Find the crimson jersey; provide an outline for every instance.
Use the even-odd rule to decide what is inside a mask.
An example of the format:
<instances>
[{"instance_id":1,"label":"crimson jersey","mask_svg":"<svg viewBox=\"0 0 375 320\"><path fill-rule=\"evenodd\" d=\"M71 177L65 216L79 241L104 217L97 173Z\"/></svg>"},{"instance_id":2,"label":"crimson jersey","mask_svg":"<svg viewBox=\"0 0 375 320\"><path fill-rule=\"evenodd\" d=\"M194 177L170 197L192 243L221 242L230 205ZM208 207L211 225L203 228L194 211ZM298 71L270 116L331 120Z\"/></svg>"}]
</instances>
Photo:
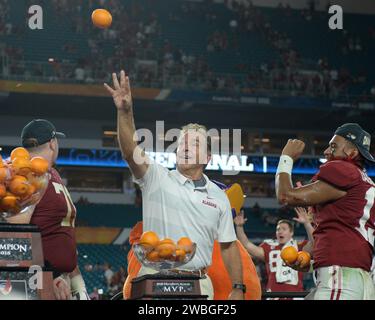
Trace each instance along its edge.
<instances>
[{"instance_id":1,"label":"crimson jersey","mask_svg":"<svg viewBox=\"0 0 375 320\"><path fill-rule=\"evenodd\" d=\"M59 174L55 169L50 169L51 178L44 196L36 207L32 216L31 223L38 226L41 231L44 259L50 263L55 269L62 273L66 272L71 273L77 265L77 257L74 224L76 213L76 209L72 201L68 191L64 185Z\"/></svg>"},{"instance_id":2,"label":"crimson jersey","mask_svg":"<svg viewBox=\"0 0 375 320\"><path fill-rule=\"evenodd\" d=\"M324 181L337 188L346 191L346 195L338 200L315 206L315 219L316 227L314 231L314 248L313 252L314 262L314 268L330 266L335 265L356 268L361 268L367 271L370 271L372 259L372 253L374 244L375 218L375 210L374 206L375 194L375 184L362 169L350 162L341 160L330 161L321 166L319 171L313 179Z\"/></svg>"},{"instance_id":3,"label":"crimson jersey","mask_svg":"<svg viewBox=\"0 0 375 320\"><path fill-rule=\"evenodd\" d=\"M284 291L303 292L303 273L301 272L298 273L299 280L297 285L293 285L284 283L278 283L276 280L276 272L277 260L281 259L280 255L283 245L279 244L276 240L266 241L259 246L262 247L264 251L266 270L267 275L268 279L267 283L266 290L275 292ZM298 243L298 251L301 251L308 241L307 240Z\"/></svg>"}]
</instances>

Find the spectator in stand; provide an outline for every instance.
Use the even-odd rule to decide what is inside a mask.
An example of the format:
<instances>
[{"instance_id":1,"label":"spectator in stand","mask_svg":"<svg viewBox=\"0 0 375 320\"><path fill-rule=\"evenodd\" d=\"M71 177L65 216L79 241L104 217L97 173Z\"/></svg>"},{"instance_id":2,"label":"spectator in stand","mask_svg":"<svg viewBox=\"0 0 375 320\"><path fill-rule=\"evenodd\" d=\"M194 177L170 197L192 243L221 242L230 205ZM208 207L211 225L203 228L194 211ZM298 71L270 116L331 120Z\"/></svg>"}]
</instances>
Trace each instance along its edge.
<instances>
[{"instance_id":1,"label":"spectator in stand","mask_svg":"<svg viewBox=\"0 0 375 320\"><path fill-rule=\"evenodd\" d=\"M104 275L106 282L108 288L110 288L111 282L112 282L112 278L114 275L114 273L112 269L111 270L111 266L107 261L104 265Z\"/></svg>"},{"instance_id":2,"label":"spectator in stand","mask_svg":"<svg viewBox=\"0 0 375 320\"><path fill-rule=\"evenodd\" d=\"M98 292L98 288L95 287L93 291L89 296L91 300L100 300L100 296Z\"/></svg>"}]
</instances>

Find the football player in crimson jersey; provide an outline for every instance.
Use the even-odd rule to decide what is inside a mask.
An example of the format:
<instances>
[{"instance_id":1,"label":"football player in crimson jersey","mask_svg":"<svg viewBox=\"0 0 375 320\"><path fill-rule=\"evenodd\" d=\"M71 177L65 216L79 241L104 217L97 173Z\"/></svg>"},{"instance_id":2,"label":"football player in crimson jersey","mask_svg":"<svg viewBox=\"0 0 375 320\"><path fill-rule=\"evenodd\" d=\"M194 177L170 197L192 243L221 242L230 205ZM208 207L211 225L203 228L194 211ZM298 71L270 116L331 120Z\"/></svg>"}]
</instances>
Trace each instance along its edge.
<instances>
[{"instance_id":1,"label":"football player in crimson jersey","mask_svg":"<svg viewBox=\"0 0 375 320\"><path fill-rule=\"evenodd\" d=\"M301 292L304 290L303 285L303 273L299 272L286 278L279 276L278 269L280 267L282 272L286 270L282 268L283 262L280 256L281 251L283 247L293 245L299 251L303 250L307 251L311 251L313 238L312 235L313 229L309 220L306 209L300 208L296 211L298 216L294 220L304 225L310 241L304 241L298 242L293 239L294 231L294 226L291 220L279 220L276 227L276 239L272 239L266 240L258 246L252 243L248 238L243 227L247 220L244 216L244 212L243 211L233 219L236 226L237 237L249 253L254 257L265 263L267 276L268 282L267 280L266 291L281 292L287 291L294 292Z\"/></svg>"},{"instance_id":2,"label":"football player in crimson jersey","mask_svg":"<svg viewBox=\"0 0 375 320\"><path fill-rule=\"evenodd\" d=\"M357 124L347 123L338 128L324 153L327 162L322 165L310 184L294 189L291 180L291 173L294 161L298 160L304 149L304 142L297 140L289 140L282 152L276 176L276 190L278 199L281 203L293 206L314 206L314 220L316 225L314 231L313 266L317 281L317 287L305 298L319 300L343 300L349 299L358 300L375 299L375 288L370 276L370 271L374 246L375 218L375 184L368 176L365 169L365 162L375 163L375 159L370 153L370 135ZM298 270L303 269L298 265L291 266Z\"/></svg>"},{"instance_id":3,"label":"football player in crimson jersey","mask_svg":"<svg viewBox=\"0 0 375 320\"><path fill-rule=\"evenodd\" d=\"M9 219L8 222L13 223L22 223L26 224L30 223L38 226L41 232L44 258L47 266L52 268L54 272L54 289L55 295L58 300L67 300L73 298L81 300L89 300L84 281L77 265L77 249L75 235L74 225L76 214L76 210L68 191L63 182L59 174L53 167L58 156L59 147L57 138L66 136L64 134L57 132L53 124L46 120L38 119L32 121L23 128L22 135L22 144L29 152L31 157L40 156L46 159L49 163L49 168L50 180L44 195L40 201L36 206L32 206L27 213Z\"/></svg>"}]
</instances>

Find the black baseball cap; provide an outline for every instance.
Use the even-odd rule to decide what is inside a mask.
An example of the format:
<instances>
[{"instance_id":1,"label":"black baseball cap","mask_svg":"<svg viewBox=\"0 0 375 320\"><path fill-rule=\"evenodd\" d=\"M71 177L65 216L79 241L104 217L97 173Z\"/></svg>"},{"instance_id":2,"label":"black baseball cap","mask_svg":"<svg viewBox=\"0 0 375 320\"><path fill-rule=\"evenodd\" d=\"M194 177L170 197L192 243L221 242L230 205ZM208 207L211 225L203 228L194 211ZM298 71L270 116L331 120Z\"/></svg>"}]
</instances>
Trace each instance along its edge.
<instances>
[{"instance_id":1,"label":"black baseball cap","mask_svg":"<svg viewBox=\"0 0 375 320\"><path fill-rule=\"evenodd\" d=\"M339 135L352 143L357 147L360 153L366 160L370 162L375 163L375 158L370 152L371 139L371 135L363 129L359 124L355 123L347 123L336 129L335 135Z\"/></svg>"},{"instance_id":2,"label":"black baseball cap","mask_svg":"<svg viewBox=\"0 0 375 320\"><path fill-rule=\"evenodd\" d=\"M55 127L50 121L43 119L34 119L23 128L21 136L22 142L23 147L36 147L44 144L55 138L66 138L65 133L57 132Z\"/></svg>"}]
</instances>

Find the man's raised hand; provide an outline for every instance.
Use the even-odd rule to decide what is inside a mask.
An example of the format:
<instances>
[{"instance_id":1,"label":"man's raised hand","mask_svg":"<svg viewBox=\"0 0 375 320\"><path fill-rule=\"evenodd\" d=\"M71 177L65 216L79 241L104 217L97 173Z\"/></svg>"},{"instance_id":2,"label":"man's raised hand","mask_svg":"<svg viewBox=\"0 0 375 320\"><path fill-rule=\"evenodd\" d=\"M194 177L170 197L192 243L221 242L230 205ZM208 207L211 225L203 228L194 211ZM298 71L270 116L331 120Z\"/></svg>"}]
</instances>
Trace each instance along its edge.
<instances>
[{"instance_id":1,"label":"man's raised hand","mask_svg":"<svg viewBox=\"0 0 375 320\"><path fill-rule=\"evenodd\" d=\"M108 92L112 95L114 102L116 106L119 111L121 110L127 112L132 111L133 104L131 90L129 77L125 75L125 71L122 70L120 73L120 83L118 77L115 73L112 74L113 84L114 89L105 83L104 85Z\"/></svg>"}]
</instances>

